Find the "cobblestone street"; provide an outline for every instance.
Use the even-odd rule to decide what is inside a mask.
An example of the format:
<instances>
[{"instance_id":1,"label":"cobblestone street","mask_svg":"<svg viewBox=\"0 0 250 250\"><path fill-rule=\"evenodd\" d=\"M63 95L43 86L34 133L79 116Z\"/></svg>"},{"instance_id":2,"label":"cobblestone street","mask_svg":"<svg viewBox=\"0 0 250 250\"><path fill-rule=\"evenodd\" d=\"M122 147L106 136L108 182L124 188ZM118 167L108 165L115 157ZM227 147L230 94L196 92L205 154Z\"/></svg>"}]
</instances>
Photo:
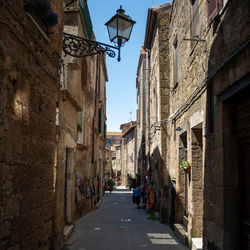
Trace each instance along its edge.
<instances>
[{"instance_id":1,"label":"cobblestone street","mask_svg":"<svg viewBox=\"0 0 250 250\"><path fill-rule=\"evenodd\" d=\"M181 243L177 240L169 226L162 224L158 221L152 221L147 219L148 215L144 209L137 209L135 204L133 204L131 198L133 192L123 189L118 189L111 193L113 194L106 193L102 204L100 208L86 215L75 223L75 229L72 235L65 245L63 249L68 250L126 250L150 249L159 250L157 249L173 250L177 249L181 250L188 249Z\"/></svg>"}]
</instances>

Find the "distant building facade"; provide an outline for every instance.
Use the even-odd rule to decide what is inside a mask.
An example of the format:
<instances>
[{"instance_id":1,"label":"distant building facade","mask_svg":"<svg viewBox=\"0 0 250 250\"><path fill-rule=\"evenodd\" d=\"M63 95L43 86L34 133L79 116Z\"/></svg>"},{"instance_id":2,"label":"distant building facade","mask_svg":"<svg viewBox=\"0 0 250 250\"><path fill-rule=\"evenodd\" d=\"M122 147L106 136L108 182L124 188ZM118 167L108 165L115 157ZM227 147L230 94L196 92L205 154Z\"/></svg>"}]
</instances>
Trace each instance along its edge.
<instances>
[{"instance_id":1,"label":"distant building facade","mask_svg":"<svg viewBox=\"0 0 250 250\"><path fill-rule=\"evenodd\" d=\"M129 180L130 178L134 178L136 173L136 163L135 159L136 151L136 122L129 122L131 123L122 124L120 127L122 131L121 152L121 176L122 180L121 185L125 186L129 185Z\"/></svg>"},{"instance_id":2,"label":"distant building facade","mask_svg":"<svg viewBox=\"0 0 250 250\"><path fill-rule=\"evenodd\" d=\"M108 149L109 147L112 152L112 159L111 163L112 167L111 175L110 177L114 178L116 182L116 186L120 184L121 172L121 143L122 133L120 132L107 132L107 137L106 146Z\"/></svg>"}]
</instances>

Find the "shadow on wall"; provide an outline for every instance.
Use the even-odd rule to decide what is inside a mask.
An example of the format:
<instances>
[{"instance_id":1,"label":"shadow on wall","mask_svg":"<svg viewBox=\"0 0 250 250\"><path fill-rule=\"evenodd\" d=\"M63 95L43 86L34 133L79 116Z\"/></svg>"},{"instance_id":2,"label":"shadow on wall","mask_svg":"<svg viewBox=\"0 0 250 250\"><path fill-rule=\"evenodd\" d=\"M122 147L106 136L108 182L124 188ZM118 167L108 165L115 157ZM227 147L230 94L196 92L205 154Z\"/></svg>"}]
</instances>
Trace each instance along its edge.
<instances>
[{"instance_id":1,"label":"shadow on wall","mask_svg":"<svg viewBox=\"0 0 250 250\"><path fill-rule=\"evenodd\" d=\"M30 20L21 11L23 7L23 1L18 1L14 4L10 0L0 8L0 26L1 30L0 35L0 148L0 171L1 205L2 209L0 221L0 225L8 225L4 235L0 240L0 248L6 249L16 246L26 249L35 249L52 246L51 238L53 229L53 224L55 201L56 161L56 101L58 97L58 84L59 80L53 73L59 70L58 58L50 58L46 53L51 52L51 45L54 49L59 44L51 37L51 44L44 43L43 38L32 25L28 28L24 25L23 18L27 24ZM21 9L13 20L14 9ZM31 36L31 30L35 31Z\"/></svg>"},{"instance_id":2,"label":"shadow on wall","mask_svg":"<svg viewBox=\"0 0 250 250\"><path fill-rule=\"evenodd\" d=\"M217 18L211 26L213 30L215 38L211 48L209 59L208 71L207 108L206 126L208 130L206 144L204 174L204 249L225 249L229 250L234 249L247 249L249 230L246 226L243 221L249 221L249 214L245 212L250 209L245 197L249 197L249 187L244 176L247 172L249 177L249 170L246 169L246 164L249 163L249 140L250 136L249 129L250 120L249 87L242 88L250 84L250 78L248 72L250 67L249 62L250 6L249 1L245 0L241 1L231 0L223 11L225 11L223 19ZM242 163L242 157L246 160ZM240 105L242 109L237 109ZM242 89L243 93L239 90Z\"/></svg>"}]
</instances>

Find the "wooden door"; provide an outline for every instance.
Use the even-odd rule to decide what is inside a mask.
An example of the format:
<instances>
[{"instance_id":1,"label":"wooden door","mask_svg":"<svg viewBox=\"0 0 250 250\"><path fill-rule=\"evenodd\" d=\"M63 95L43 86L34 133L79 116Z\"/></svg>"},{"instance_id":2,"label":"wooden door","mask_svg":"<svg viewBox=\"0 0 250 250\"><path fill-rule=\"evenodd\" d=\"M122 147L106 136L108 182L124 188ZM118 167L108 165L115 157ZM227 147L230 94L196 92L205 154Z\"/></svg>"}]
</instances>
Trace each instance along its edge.
<instances>
[{"instance_id":1,"label":"wooden door","mask_svg":"<svg viewBox=\"0 0 250 250\"><path fill-rule=\"evenodd\" d=\"M239 209L240 211L239 216L240 236L239 234L240 242L240 250L250 250L250 96L249 98L250 90L249 86L245 91L243 91L233 99L233 117L235 132L237 137L238 143L238 152L239 158L238 162L239 180L239 202L240 200Z\"/></svg>"},{"instance_id":2,"label":"wooden door","mask_svg":"<svg viewBox=\"0 0 250 250\"><path fill-rule=\"evenodd\" d=\"M240 179L240 235L241 249L248 250L250 250L250 139L249 139L244 142L241 142L240 147L239 169Z\"/></svg>"}]
</instances>

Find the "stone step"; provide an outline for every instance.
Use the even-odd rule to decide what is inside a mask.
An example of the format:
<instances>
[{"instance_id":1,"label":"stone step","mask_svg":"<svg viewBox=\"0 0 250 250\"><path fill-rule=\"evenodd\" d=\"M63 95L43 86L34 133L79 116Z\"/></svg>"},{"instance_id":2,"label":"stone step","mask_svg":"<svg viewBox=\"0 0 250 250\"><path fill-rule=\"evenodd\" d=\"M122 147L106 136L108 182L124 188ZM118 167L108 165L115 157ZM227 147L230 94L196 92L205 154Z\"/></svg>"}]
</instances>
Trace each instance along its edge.
<instances>
[{"instance_id":1,"label":"stone step","mask_svg":"<svg viewBox=\"0 0 250 250\"><path fill-rule=\"evenodd\" d=\"M201 238L192 238L192 250L202 250L203 248L202 249L203 245L203 239Z\"/></svg>"},{"instance_id":2,"label":"stone step","mask_svg":"<svg viewBox=\"0 0 250 250\"><path fill-rule=\"evenodd\" d=\"M70 236L73 231L74 227L74 225L72 224L68 225L67 224L64 228L64 240L67 240Z\"/></svg>"},{"instance_id":3,"label":"stone step","mask_svg":"<svg viewBox=\"0 0 250 250\"><path fill-rule=\"evenodd\" d=\"M187 216L183 216L183 223L186 228L187 228L188 224L188 217Z\"/></svg>"},{"instance_id":4,"label":"stone step","mask_svg":"<svg viewBox=\"0 0 250 250\"><path fill-rule=\"evenodd\" d=\"M187 239L188 233L187 235L187 230L183 224L174 224L174 232L176 236L182 243L186 245L187 243Z\"/></svg>"}]
</instances>

